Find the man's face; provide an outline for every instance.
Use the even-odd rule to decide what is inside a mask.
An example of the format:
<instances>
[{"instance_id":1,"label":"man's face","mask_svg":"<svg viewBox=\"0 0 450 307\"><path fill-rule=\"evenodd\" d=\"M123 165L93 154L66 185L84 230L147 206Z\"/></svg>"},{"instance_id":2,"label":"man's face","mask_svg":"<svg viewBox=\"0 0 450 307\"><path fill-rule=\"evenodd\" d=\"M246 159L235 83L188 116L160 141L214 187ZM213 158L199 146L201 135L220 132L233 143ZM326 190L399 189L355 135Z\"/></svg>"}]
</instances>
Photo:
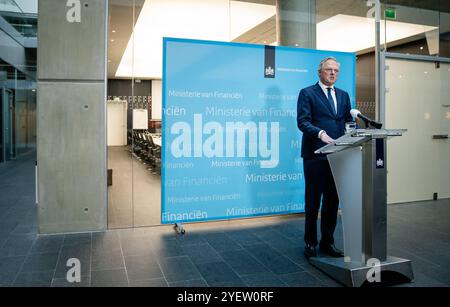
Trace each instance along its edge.
<instances>
[{"instance_id":1,"label":"man's face","mask_svg":"<svg viewBox=\"0 0 450 307\"><path fill-rule=\"evenodd\" d=\"M322 83L327 86L331 86L335 84L337 82L339 71L339 64L333 60L329 60L324 63L324 64L321 71L319 71L319 77Z\"/></svg>"}]
</instances>

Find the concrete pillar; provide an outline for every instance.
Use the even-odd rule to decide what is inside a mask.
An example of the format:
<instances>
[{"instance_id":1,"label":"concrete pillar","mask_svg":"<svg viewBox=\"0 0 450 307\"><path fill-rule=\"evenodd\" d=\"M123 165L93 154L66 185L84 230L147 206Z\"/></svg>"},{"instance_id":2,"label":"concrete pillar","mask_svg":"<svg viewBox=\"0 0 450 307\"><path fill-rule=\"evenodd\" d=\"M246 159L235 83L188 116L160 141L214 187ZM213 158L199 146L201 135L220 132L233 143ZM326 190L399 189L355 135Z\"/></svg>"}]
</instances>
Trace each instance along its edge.
<instances>
[{"instance_id":1,"label":"concrete pillar","mask_svg":"<svg viewBox=\"0 0 450 307\"><path fill-rule=\"evenodd\" d=\"M276 0L277 11L276 18L277 26L277 40L279 46L293 46L316 49L316 7L315 0Z\"/></svg>"},{"instance_id":2,"label":"concrete pillar","mask_svg":"<svg viewBox=\"0 0 450 307\"><path fill-rule=\"evenodd\" d=\"M37 139L39 233L59 233L93 231L106 229L107 221L106 120L106 70L107 48L107 22L108 0L84 0L80 1L52 0L39 0L38 55Z\"/></svg>"}]
</instances>

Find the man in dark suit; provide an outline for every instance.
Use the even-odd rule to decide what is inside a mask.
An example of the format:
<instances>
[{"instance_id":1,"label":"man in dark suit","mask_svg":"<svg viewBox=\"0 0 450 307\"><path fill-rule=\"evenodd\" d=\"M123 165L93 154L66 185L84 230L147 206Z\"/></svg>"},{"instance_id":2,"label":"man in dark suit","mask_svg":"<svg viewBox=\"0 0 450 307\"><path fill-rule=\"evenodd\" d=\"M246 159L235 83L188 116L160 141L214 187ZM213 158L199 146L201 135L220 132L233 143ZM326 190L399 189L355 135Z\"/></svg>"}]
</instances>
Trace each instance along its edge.
<instances>
[{"instance_id":1,"label":"man in dark suit","mask_svg":"<svg viewBox=\"0 0 450 307\"><path fill-rule=\"evenodd\" d=\"M351 108L350 99L348 93L333 86L338 78L340 65L334 57L328 57L320 62L318 71L320 81L314 85L301 90L298 98L297 109L297 121L298 127L303 133L301 154L304 162L305 192L305 255L307 259L317 256L316 247L318 243L317 238L317 219L322 197L321 222L321 240L319 246L320 252L335 257L342 257L344 253L335 247L333 235L335 231L339 201L334 180L329 164L325 155L318 155L313 152L345 134L345 123L353 121L350 112Z\"/></svg>"}]
</instances>

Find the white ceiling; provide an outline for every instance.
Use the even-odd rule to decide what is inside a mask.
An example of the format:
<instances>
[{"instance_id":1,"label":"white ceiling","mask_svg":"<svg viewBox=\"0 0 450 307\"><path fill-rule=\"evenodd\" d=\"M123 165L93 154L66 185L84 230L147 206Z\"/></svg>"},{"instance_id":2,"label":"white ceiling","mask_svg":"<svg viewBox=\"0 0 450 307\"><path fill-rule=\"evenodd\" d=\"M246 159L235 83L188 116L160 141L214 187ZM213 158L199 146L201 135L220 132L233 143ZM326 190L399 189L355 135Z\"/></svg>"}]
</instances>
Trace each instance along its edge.
<instances>
[{"instance_id":1,"label":"white ceiling","mask_svg":"<svg viewBox=\"0 0 450 307\"><path fill-rule=\"evenodd\" d=\"M328 50L334 50L348 52L356 52L374 47L375 37L375 25L373 19L362 17L339 14L317 24L317 49ZM408 23L389 20L380 24L382 36L386 33L386 43L390 43L438 29L437 27Z\"/></svg>"},{"instance_id":2,"label":"white ceiling","mask_svg":"<svg viewBox=\"0 0 450 307\"><path fill-rule=\"evenodd\" d=\"M163 37L171 37L223 41L231 41L274 15L276 6L237 1L221 0L170 0L146 0L138 19L133 34L128 43L115 75L117 77L128 77L132 75L138 78L161 78L162 72L162 41Z\"/></svg>"}]
</instances>

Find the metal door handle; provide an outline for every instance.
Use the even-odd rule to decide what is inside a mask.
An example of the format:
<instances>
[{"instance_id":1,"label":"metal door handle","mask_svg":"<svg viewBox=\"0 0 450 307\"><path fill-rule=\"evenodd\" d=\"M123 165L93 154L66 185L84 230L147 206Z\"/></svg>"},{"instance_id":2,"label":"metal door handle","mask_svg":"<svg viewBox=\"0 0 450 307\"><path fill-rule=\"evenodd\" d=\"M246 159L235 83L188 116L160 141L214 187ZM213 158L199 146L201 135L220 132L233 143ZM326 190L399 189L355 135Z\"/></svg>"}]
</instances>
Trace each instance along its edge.
<instances>
[{"instance_id":1,"label":"metal door handle","mask_svg":"<svg viewBox=\"0 0 450 307\"><path fill-rule=\"evenodd\" d=\"M444 134L446 135L433 135L433 139L447 139L449 138L448 134Z\"/></svg>"}]
</instances>

